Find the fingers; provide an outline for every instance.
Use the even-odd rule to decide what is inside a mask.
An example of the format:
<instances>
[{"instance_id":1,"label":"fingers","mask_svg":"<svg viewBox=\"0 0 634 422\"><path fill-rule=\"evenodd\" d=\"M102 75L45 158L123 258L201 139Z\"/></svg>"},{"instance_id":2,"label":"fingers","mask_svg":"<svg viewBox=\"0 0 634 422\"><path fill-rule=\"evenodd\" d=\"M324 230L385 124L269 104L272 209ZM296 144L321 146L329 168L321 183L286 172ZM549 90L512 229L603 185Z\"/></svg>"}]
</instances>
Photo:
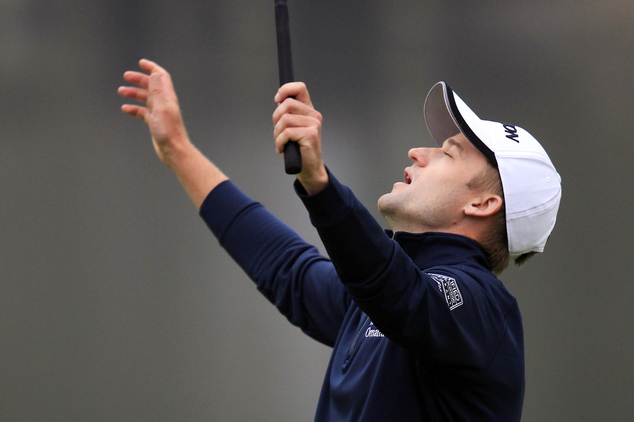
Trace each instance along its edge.
<instances>
[{"instance_id":1,"label":"fingers","mask_svg":"<svg viewBox=\"0 0 634 422\"><path fill-rule=\"evenodd\" d=\"M171 103L178 104L169 73L159 65L147 59L143 59L138 62L143 72L135 71L128 71L124 73L124 80L136 86L122 86L118 88L118 93L123 97L135 100L147 106L147 108L130 104L126 104L121 108L124 113L131 115L147 122L152 109L158 104L159 106Z\"/></svg>"},{"instance_id":2,"label":"fingers","mask_svg":"<svg viewBox=\"0 0 634 422\"><path fill-rule=\"evenodd\" d=\"M321 134L321 119L312 116L285 114L278 122L275 126L274 131L274 136L277 153L281 154L286 143L292 140L298 142L302 145L308 146L319 142Z\"/></svg>"},{"instance_id":3,"label":"fingers","mask_svg":"<svg viewBox=\"0 0 634 422\"><path fill-rule=\"evenodd\" d=\"M125 113L132 116L137 118L143 121L147 121L147 117L148 109L144 107L142 107L135 105L125 104L121 106L121 110Z\"/></svg>"},{"instance_id":4,"label":"fingers","mask_svg":"<svg viewBox=\"0 0 634 422\"><path fill-rule=\"evenodd\" d=\"M313 106L306 85L302 82L292 82L284 85L280 87L274 99L280 105L286 98L292 97L301 102L311 107Z\"/></svg>"},{"instance_id":5,"label":"fingers","mask_svg":"<svg viewBox=\"0 0 634 422\"><path fill-rule=\"evenodd\" d=\"M317 149L320 135L318 128L312 127L308 128L304 127L295 127L293 128L288 128L279 135L275 140L276 153L280 155L283 154L286 144L290 142L296 142L301 146L299 148L313 150Z\"/></svg>"},{"instance_id":6,"label":"fingers","mask_svg":"<svg viewBox=\"0 0 634 422\"><path fill-rule=\"evenodd\" d=\"M321 126L322 121L323 119L321 113L313 109L308 109L289 102L294 100L289 100L276 109L273 117L274 127L274 136L278 136L285 128L290 127L313 126L311 125Z\"/></svg>"},{"instance_id":7,"label":"fingers","mask_svg":"<svg viewBox=\"0 0 634 422\"><path fill-rule=\"evenodd\" d=\"M118 88L118 94L123 97L135 100L147 104L148 98L148 90L132 87L127 87L123 86ZM147 122L147 117L148 109L137 105L127 104L121 105L121 110L125 113L134 117L136 117L143 121Z\"/></svg>"},{"instance_id":8,"label":"fingers","mask_svg":"<svg viewBox=\"0 0 634 422\"><path fill-rule=\"evenodd\" d=\"M140 59L139 64L140 68L149 74L154 73L167 73L167 71L155 62L145 59Z\"/></svg>"},{"instance_id":9,"label":"fingers","mask_svg":"<svg viewBox=\"0 0 634 422\"><path fill-rule=\"evenodd\" d=\"M320 131L323 119L321 113L294 99L286 99L275 111L273 116L274 128L274 138L278 141L282 142L278 147L278 151L288 139L298 140L306 136L301 135L289 136L287 130L291 128L316 128ZM280 137L285 131L287 132L285 136ZM296 133L296 130L291 131Z\"/></svg>"},{"instance_id":10,"label":"fingers","mask_svg":"<svg viewBox=\"0 0 634 422\"><path fill-rule=\"evenodd\" d=\"M156 75L160 76L159 82L165 76L170 77L167 71L157 64L147 59L140 60L139 65L145 73L134 71L126 71L123 76L126 81L138 87L139 88L127 87L123 87L119 88L120 95L138 100L142 102L146 102L148 95L146 91L151 90L150 84L153 76Z\"/></svg>"},{"instance_id":11,"label":"fingers","mask_svg":"<svg viewBox=\"0 0 634 422\"><path fill-rule=\"evenodd\" d=\"M274 112L272 118L275 126L283 116L287 114L298 115L303 115L315 118L321 122L322 116L318 111L313 108L312 104L306 104L297 99L291 98L286 98L277 108Z\"/></svg>"},{"instance_id":12,"label":"fingers","mask_svg":"<svg viewBox=\"0 0 634 422\"><path fill-rule=\"evenodd\" d=\"M136 86L136 87L124 86L118 87L118 94L123 97L135 100L145 104L147 104L149 94L148 90L150 77L147 74L136 71L127 71L123 74L124 80ZM144 121L145 111L135 105L127 104L122 106L122 111L127 114L138 117ZM140 65L145 62L145 60L141 60ZM148 69L148 65L145 64L145 69ZM144 67L142 64L142 70Z\"/></svg>"},{"instance_id":13,"label":"fingers","mask_svg":"<svg viewBox=\"0 0 634 422\"><path fill-rule=\"evenodd\" d=\"M143 103L147 103L148 95L149 94L147 90L133 87L125 87L123 86L118 88L118 93L123 97L133 99Z\"/></svg>"},{"instance_id":14,"label":"fingers","mask_svg":"<svg viewBox=\"0 0 634 422\"><path fill-rule=\"evenodd\" d=\"M149 76L147 74L135 71L126 71L123 76L126 81L133 84L138 86L143 89L148 89Z\"/></svg>"},{"instance_id":15,"label":"fingers","mask_svg":"<svg viewBox=\"0 0 634 422\"><path fill-rule=\"evenodd\" d=\"M323 162L321 151L321 140L322 116L314 107L305 84L301 82L291 82L280 87L274 99L279 105L273 114L275 144L278 154L283 154L285 145L289 142L298 142L300 150L302 163L301 172L296 177L309 194L318 193L328 182L329 178Z\"/></svg>"},{"instance_id":16,"label":"fingers","mask_svg":"<svg viewBox=\"0 0 634 422\"><path fill-rule=\"evenodd\" d=\"M273 114L274 132L277 153L282 153L286 143L292 140L298 142L305 148L319 148L321 133L322 115L313 106L305 84L301 82L294 82L283 85L278 91L275 97L275 101L279 104Z\"/></svg>"},{"instance_id":17,"label":"fingers","mask_svg":"<svg viewBox=\"0 0 634 422\"><path fill-rule=\"evenodd\" d=\"M138 62L140 67L145 73L140 72L136 71L128 71L124 73L124 79L129 82L139 86L147 90L149 81L149 75L154 73L158 73L167 74L166 70L157 64L147 59L143 59Z\"/></svg>"}]
</instances>

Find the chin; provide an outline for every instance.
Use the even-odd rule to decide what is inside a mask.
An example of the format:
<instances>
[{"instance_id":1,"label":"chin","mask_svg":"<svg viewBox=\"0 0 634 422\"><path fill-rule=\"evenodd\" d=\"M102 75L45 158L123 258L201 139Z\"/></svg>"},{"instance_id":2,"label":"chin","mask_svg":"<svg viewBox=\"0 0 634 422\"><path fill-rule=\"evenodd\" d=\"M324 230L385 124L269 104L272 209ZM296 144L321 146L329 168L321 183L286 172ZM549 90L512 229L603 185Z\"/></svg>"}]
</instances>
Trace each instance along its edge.
<instances>
[{"instance_id":1,"label":"chin","mask_svg":"<svg viewBox=\"0 0 634 422\"><path fill-rule=\"evenodd\" d=\"M380 213L385 217L389 216L394 214L397 208L398 201L393 192L391 193L387 193L381 196L377 202L377 206Z\"/></svg>"}]
</instances>

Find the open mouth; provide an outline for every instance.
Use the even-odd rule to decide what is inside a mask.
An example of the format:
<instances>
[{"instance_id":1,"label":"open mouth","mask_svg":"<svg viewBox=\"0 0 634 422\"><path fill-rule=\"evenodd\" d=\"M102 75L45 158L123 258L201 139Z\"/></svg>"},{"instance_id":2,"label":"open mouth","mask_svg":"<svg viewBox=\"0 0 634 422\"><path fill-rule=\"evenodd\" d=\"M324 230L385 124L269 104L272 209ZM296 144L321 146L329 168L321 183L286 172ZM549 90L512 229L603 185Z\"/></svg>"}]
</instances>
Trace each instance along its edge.
<instances>
[{"instance_id":1,"label":"open mouth","mask_svg":"<svg viewBox=\"0 0 634 422\"><path fill-rule=\"evenodd\" d=\"M405 169L404 174L404 182L409 185L410 184L412 183L412 180L409 174L408 173L407 169Z\"/></svg>"}]
</instances>

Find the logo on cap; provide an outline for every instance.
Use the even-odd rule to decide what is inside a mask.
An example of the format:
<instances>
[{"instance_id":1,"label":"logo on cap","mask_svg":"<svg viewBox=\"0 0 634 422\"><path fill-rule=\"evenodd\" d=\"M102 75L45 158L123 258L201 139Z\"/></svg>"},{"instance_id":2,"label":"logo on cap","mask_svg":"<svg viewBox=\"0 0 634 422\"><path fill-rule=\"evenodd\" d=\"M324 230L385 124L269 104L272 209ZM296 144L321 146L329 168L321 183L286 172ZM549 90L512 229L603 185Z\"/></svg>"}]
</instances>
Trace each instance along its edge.
<instances>
[{"instance_id":1,"label":"logo on cap","mask_svg":"<svg viewBox=\"0 0 634 422\"><path fill-rule=\"evenodd\" d=\"M506 124L503 124L504 129L507 134L506 137L518 143L519 143L519 135L517 130L515 126Z\"/></svg>"}]
</instances>

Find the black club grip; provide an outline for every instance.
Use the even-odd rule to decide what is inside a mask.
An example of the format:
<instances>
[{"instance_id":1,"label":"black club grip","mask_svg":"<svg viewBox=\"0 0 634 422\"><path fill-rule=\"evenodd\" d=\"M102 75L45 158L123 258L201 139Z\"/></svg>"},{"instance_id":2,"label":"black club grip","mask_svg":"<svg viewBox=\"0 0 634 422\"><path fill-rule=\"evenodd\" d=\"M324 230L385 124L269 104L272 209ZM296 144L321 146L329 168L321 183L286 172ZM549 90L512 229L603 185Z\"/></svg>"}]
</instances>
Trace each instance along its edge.
<instances>
[{"instance_id":1,"label":"black club grip","mask_svg":"<svg viewBox=\"0 0 634 422\"><path fill-rule=\"evenodd\" d=\"M288 8L286 0L275 0L275 13L278 55L279 82L280 86L290 82L294 81L292 59L290 36L289 19ZM302 165L301 156L298 142L290 141L285 145L284 152L285 170L287 174L296 174L301 172Z\"/></svg>"}]
</instances>

